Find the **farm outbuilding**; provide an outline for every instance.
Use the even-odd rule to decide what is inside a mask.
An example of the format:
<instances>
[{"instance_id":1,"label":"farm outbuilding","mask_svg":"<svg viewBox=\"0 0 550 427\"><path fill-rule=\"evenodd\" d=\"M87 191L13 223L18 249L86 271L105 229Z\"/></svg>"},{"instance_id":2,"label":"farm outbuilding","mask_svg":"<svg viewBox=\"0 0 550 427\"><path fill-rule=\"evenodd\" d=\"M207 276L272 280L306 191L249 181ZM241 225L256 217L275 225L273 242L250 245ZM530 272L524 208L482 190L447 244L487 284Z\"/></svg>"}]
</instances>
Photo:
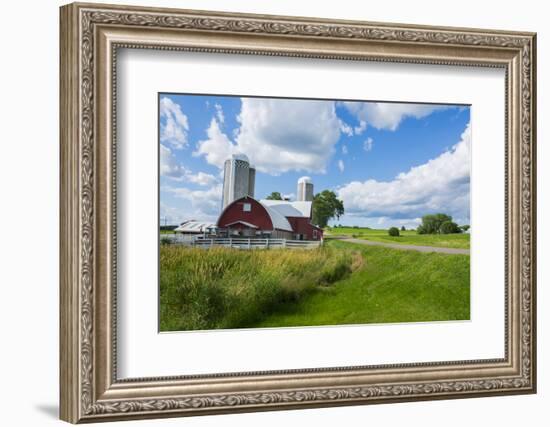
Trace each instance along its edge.
<instances>
[{"instance_id":1,"label":"farm outbuilding","mask_svg":"<svg viewBox=\"0 0 550 427\"><path fill-rule=\"evenodd\" d=\"M264 200L259 201L249 196L245 196L230 203L222 212L217 223L218 235L228 237L238 237L281 238L291 240L322 240L322 229L311 224L311 208L312 202L301 201L299 202Z\"/></svg>"},{"instance_id":2,"label":"farm outbuilding","mask_svg":"<svg viewBox=\"0 0 550 427\"><path fill-rule=\"evenodd\" d=\"M214 223L191 220L181 223L176 229L175 227L174 232L184 234L194 235L207 234L212 234L216 232L216 226Z\"/></svg>"}]
</instances>

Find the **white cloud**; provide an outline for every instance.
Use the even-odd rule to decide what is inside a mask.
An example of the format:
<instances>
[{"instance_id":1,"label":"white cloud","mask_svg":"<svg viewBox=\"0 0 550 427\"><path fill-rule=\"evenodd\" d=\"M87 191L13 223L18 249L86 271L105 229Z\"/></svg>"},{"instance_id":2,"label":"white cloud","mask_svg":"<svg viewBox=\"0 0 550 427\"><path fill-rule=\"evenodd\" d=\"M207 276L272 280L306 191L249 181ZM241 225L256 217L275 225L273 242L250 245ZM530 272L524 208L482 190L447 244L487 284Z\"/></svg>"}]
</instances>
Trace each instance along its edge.
<instances>
[{"instance_id":1,"label":"white cloud","mask_svg":"<svg viewBox=\"0 0 550 427\"><path fill-rule=\"evenodd\" d=\"M407 117L414 117L418 119L426 117L435 111L450 108L442 105L396 103L380 102L382 103L370 102L361 103L359 102L346 102L341 103L347 108L350 113L354 114L360 122L360 126L356 128L356 134L359 134L366 129L367 125L380 129L395 131L403 119Z\"/></svg>"},{"instance_id":2,"label":"white cloud","mask_svg":"<svg viewBox=\"0 0 550 427\"><path fill-rule=\"evenodd\" d=\"M334 147L340 136L340 121L336 114L334 102L321 101L266 99L254 98L244 98L242 102L242 107L239 119L241 126L237 141L240 151L246 153L259 171L273 174L277 174L293 170L302 170L320 173L325 172L327 163L334 151Z\"/></svg>"},{"instance_id":3,"label":"white cloud","mask_svg":"<svg viewBox=\"0 0 550 427\"><path fill-rule=\"evenodd\" d=\"M178 208L169 205L161 201L160 204L160 225L175 225L179 224L183 221L184 217L182 212Z\"/></svg>"},{"instance_id":4,"label":"white cloud","mask_svg":"<svg viewBox=\"0 0 550 427\"><path fill-rule=\"evenodd\" d=\"M206 190L192 190L185 187L173 187L167 186L161 188L161 191L173 194L175 197L183 199L191 203L195 216L199 215L205 217L212 217L217 215L220 213L222 189L222 184L218 184Z\"/></svg>"},{"instance_id":5,"label":"white cloud","mask_svg":"<svg viewBox=\"0 0 550 427\"><path fill-rule=\"evenodd\" d=\"M339 159L337 165L338 165L338 169L339 169L341 173L343 173L345 169L345 166L343 160Z\"/></svg>"},{"instance_id":6,"label":"white cloud","mask_svg":"<svg viewBox=\"0 0 550 427\"><path fill-rule=\"evenodd\" d=\"M408 172L400 173L394 180L385 182L372 180L361 182L356 181L348 183L337 190L339 198L343 200L346 213L349 216L374 218L385 217L404 220L417 218L430 213L442 212L452 215L455 220L460 223L469 222L470 210L470 153L471 137L470 124L468 124L461 137L460 141L449 150L424 164L411 168Z\"/></svg>"},{"instance_id":7,"label":"white cloud","mask_svg":"<svg viewBox=\"0 0 550 427\"><path fill-rule=\"evenodd\" d=\"M168 177L177 180L181 180L186 172L185 168L179 164L170 149L162 144L160 144L160 175Z\"/></svg>"},{"instance_id":8,"label":"white cloud","mask_svg":"<svg viewBox=\"0 0 550 427\"><path fill-rule=\"evenodd\" d=\"M179 163L170 149L161 144L160 147L160 175L164 176L176 181L183 181L205 186L214 184L219 181L215 176L207 173L201 172L194 174Z\"/></svg>"},{"instance_id":9,"label":"white cloud","mask_svg":"<svg viewBox=\"0 0 550 427\"><path fill-rule=\"evenodd\" d=\"M359 126L357 126L353 127L346 123L342 120L340 120L340 131L344 134L349 137L351 137L355 135L360 135L366 130L367 126L367 122L363 120L359 120Z\"/></svg>"},{"instance_id":10,"label":"white cloud","mask_svg":"<svg viewBox=\"0 0 550 427\"><path fill-rule=\"evenodd\" d=\"M360 135L366 130L367 126L367 122L363 120L359 120L360 123L359 126L354 127L354 131L356 135Z\"/></svg>"},{"instance_id":11,"label":"white cloud","mask_svg":"<svg viewBox=\"0 0 550 427\"><path fill-rule=\"evenodd\" d=\"M352 127L343 121L341 120L339 120L340 127L340 131L344 134L350 137L354 135L354 131Z\"/></svg>"},{"instance_id":12,"label":"white cloud","mask_svg":"<svg viewBox=\"0 0 550 427\"><path fill-rule=\"evenodd\" d=\"M216 115L218 122L222 125L224 124L225 120L225 118L222 107L220 104L216 103L215 106L216 111Z\"/></svg>"},{"instance_id":13,"label":"white cloud","mask_svg":"<svg viewBox=\"0 0 550 427\"><path fill-rule=\"evenodd\" d=\"M241 111L238 117L241 126L235 136L235 142L231 141L227 135L221 131L218 118L213 118L207 131L208 139L198 142L194 156L204 156L207 162L221 168L224 161L234 153L245 153L258 171L275 175L293 170L321 173L325 172L328 161L334 152L334 147L340 136L340 121L336 115L334 103L317 101L243 98Z\"/></svg>"},{"instance_id":14,"label":"white cloud","mask_svg":"<svg viewBox=\"0 0 550 427\"><path fill-rule=\"evenodd\" d=\"M212 185L217 182L217 180L215 176L207 173L202 172L198 172L197 174L188 173L185 178L189 182L204 186L211 185Z\"/></svg>"},{"instance_id":15,"label":"white cloud","mask_svg":"<svg viewBox=\"0 0 550 427\"><path fill-rule=\"evenodd\" d=\"M160 101L160 115L161 119L164 119L164 123L161 123L160 135L160 139L162 143L168 144L174 148L181 149L185 147L188 142L187 137L187 133L189 129L188 120L187 116L182 112L180 106L167 97L163 97Z\"/></svg>"},{"instance_id":16,"label":"white cloud","mask_svg":"<svg viewBox=\"0 0 550 427\"><path fill-rule=\"evenodd\" d=\"M197 142L197 148L193 155L196 156L204 156L207 162L222 169L224 161L232 156L237 150L236 146L229 139L226 134L221 131L219 123L217 119L213 118L207 131L208 139Z\"/></svg>"},{"instance_id":17,"label":"white cloud","mask_svg":"<svg viewBox=\"0 0 550 427\"><path fill-rule=\"evenodd\" d=\"M217 222L218 213L210 214L205 213L198 209L194 209L187 201L179 200L171 200L168 202L160 202L160 224L172 225L181 224L183 221L192 220Z\"/></svg>"},{"instance_id":18,"label":"white cloud","mask_svg":"<svg viewBox=\"0 0 550 427\"><path fill-rule=\"evenodd\" d=\"M342 153L345 155L349 154L348 153L348 149L346 145L343 145L342 148Z\"/></svg>"},{"instance_id":19,"label":"white cloud","mask_svg":"<svg viewBox=\"0 0 550 427\"><path fill-rule=\"evenodd\" d=\"M364 141L363 146L364 150L367 152L371 151L373 146L374 141L373 140L371 137L369 137Z\"/></svg>"}]
</instances>

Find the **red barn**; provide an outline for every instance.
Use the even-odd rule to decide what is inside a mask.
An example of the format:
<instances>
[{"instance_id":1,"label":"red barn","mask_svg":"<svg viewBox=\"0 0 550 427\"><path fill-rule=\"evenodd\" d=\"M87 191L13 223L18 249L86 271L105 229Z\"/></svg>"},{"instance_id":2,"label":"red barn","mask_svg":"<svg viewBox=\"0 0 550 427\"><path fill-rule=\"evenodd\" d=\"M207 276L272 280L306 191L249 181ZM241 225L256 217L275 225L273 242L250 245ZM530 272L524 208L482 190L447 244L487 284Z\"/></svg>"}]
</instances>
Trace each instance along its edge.
<instances>
[{"instance_id":1,"label":"red barn","mask_svg":"<svg viewBox=\"0 0 550 427\"><path fill-rule=\"evenodd\" d=\"M217 223L219 234L226 236L261 237L282 238L293 240L322 240L323 232L321 228L311 224L312 202L308 201L298 201L262 200L258 201L251 197L247 196L231 202L222 212Z\"/></svg>"}]
</instances>

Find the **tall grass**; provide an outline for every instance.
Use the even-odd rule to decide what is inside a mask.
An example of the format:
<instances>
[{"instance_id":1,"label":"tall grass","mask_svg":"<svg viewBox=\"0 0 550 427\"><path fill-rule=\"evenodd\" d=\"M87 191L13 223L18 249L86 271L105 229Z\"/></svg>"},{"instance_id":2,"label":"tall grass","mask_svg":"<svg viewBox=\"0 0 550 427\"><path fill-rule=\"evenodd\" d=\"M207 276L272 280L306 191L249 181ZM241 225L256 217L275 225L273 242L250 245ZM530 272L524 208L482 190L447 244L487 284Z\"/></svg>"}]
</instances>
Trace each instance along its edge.
<instances>
[{"instance_id":1,"label":"tall grass","mask_svg":"<svg viewBox=\"0 0 550 427\"><path fill-rule=\"evenodd\" d=\"M217 247L209 249L162 245L160 249L160 327L162 331L232 328L257 322L270 313L279 305L297 300L314 289L331 284L349 275L354 264L354 252L325 247L311 250L272 249L268 250L240 250Z\"/></svg>"}]
</instances>

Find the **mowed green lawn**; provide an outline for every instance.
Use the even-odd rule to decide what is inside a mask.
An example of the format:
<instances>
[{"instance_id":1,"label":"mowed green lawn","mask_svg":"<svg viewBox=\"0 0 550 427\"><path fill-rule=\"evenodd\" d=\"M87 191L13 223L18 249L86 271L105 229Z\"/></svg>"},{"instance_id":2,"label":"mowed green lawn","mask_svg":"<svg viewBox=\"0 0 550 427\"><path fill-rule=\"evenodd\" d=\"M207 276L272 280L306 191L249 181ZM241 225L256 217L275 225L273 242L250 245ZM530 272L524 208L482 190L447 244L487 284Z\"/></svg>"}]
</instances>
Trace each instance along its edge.
<instances>
[{"instance_id":1,"label":"mowed green lawn","mask_svg":"<svg viewBox=\"0 0 550 427\"><path fill-rule=\"evenodd\" d=\"M382 242L416 245L466 249L470 249L470 234L466 233L456 234L430 234L418 235L415 230L400 231L400 236L395 237L389 236L387 230L346 227L339 227L328 230L325 234L327 237L339 235L344 235L360 239Z\"/></svg>"},{"instance_id":2,"label":"mowed green lawn","mask_svg":"<svg viewBox=\"0 0 550 427\"><path fill-rule=\"evenodd\" d=\"M363 257L363 265L347 278L336 282L329 286L321 287L297 300L277 307L277 310L266 316L260 321L244 326L251 327L274 327L406 322L458 320L466 320L470 318L470 257L466 255L452 255L399 250L373 246L366 246L340 241L330 241L325 244L344 250L360 251Z\"/></svg>"}]
</instances>

